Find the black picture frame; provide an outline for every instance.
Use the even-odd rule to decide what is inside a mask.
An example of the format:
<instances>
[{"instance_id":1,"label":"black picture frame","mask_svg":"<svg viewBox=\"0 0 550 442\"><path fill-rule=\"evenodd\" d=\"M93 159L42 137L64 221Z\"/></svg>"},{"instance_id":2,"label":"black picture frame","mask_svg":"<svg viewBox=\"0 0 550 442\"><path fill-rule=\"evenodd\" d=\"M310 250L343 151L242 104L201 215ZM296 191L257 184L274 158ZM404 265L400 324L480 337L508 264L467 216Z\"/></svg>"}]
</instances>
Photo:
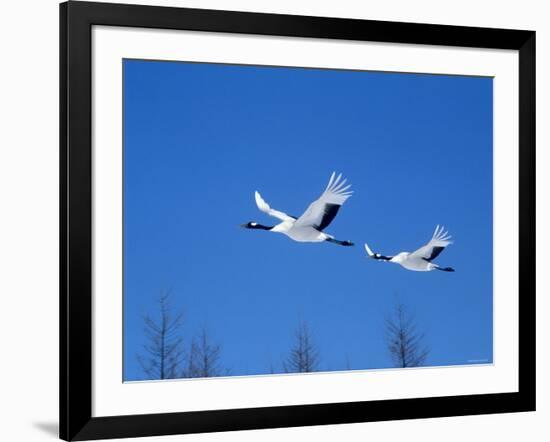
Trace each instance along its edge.
<instances>
[{"instance_id":1,"label":"black picture frame","mask_svg":"<svg viewBox=\"0 0 550 442\"><path fill-rule=\"evenodd\" d=\"M60 437L65 440L82 440L330 424L527 411L535 409L535 31L482 28L254 13L68 1L60 5ZM357 402L122 416L92 417L92 138L91 30L93 25L151 28L285 36L483 48L510 49L519 51L519 337L519 392L505 393Z\"/></svg>"}]
</instances>

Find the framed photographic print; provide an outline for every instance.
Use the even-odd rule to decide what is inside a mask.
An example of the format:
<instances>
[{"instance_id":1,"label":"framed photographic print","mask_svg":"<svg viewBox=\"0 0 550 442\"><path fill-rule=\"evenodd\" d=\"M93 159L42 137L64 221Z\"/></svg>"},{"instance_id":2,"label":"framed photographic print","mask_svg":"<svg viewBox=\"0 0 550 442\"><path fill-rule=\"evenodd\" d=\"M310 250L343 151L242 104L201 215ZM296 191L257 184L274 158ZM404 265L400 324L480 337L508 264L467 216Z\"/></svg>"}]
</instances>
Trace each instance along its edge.
<instances>
[{"instance_id":1,"label":"framed photographic print","mask_svg":"<svg viewBox=\"0 0 550 442\"><path fill-rule=\"evenodd\" d=\"M522 411L535 410L535 32L527 31L69 1L60 5L61 262L60 327L60 436L65 441Z\"/></svg>"}]
</instances>

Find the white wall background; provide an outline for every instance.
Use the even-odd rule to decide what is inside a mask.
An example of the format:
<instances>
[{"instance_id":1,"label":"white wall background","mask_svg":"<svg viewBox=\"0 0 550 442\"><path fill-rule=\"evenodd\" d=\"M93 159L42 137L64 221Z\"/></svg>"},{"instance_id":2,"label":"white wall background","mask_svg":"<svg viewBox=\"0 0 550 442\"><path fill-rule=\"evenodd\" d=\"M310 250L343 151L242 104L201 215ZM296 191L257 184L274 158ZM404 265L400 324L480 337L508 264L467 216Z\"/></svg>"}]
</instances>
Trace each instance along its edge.
<instances>
[{"instance_id":1,"label":"white wall background","mask_svg":"<svg viewBox=\"0 0 550 442\"><path fill-rule=\"evenodd\" d=\"M0 441L34 441L53 440L57 437L58 303L58 0L28 0L23 2L1 2L0 46L2 63L0 67L0 414ZM537 76L538 176L537 181L538 267L538 412L530 413L331 426L150 438L158 441L182 440L198 442L223 441L337 440L356 441L372 440L455 441L489 439L493 441L547 440L550 429L549 371L550 355L546 317L549 312L549 281L547 269L550 259L544 249L549 243L545 226L549 225L550 215L548 195L550 156L548 149L550 106L550 13L544 1L505 2L494 0L462 0L458 2L431 0L388 0L381 2L298 0L210 0L152 1L138 3L267 12L495 27L533 29L537 31Z\"/></svg>"}]
</instances>

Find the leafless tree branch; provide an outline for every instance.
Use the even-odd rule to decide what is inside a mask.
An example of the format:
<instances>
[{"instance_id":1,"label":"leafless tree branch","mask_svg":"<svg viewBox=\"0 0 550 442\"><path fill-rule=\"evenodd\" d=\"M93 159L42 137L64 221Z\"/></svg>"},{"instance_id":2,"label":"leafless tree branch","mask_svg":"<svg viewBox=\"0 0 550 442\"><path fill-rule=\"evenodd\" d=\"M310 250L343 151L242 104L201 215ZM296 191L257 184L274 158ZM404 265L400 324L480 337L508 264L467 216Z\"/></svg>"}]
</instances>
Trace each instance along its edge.
<instances>
[{"instance_id":1,"label":"leafless tree branch","mask_svg":"<svg viewBox=\"0 0 550 442\"><path fill-rule=\"evenodd\" d=\"M179 377L182 370L185 355L184 350L183 339L180 335L181 329L183 325L183 312L175 312L172 305L170 292L160 292L158 299L158 311L155 318L148 314L143 317L144 328L144 332L147 342L143 347L144 354L137 355L138 362L149 379L169 379Z\"/></svg>"},{"instance_id":2,"label":"leafless tree branch","mask_svg":"<svg viewBox=\"0 0 550 442\"><path fill-rule=\"evenodd\" d=\"M320 358L319 352L315 343L308 325L305 321L301 321L295 331L294 335L295 339L294 344L285 360L283 362L283 368L285 372L290 373L311 372L318 371L318 369Z\"/></svg>"},{"instance_id":3,"label":"leafless tree branch","mask_svg":"<svg viewBox=\"0 0 550 442\"><path fill-rule=\"evenodd\" d=\"M424 365L429 353L429 349L424 344L424 334L418 333L415 321L414 316L408 312L403 304L398 303L395 308L392 316L386 319L385 323L386 333L386 345L392 361L396 367L414 367Z\"/></svg>"}]
</instances>

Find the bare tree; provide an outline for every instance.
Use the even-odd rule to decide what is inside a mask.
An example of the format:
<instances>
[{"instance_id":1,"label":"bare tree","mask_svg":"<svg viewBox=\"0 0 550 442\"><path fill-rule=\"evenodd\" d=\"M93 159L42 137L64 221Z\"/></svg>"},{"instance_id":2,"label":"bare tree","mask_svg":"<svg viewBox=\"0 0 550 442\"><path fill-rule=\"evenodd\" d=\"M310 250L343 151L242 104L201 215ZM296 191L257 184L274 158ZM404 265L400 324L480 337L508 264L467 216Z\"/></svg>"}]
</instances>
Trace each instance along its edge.
<instances>
[{"instance_id":1,"label":"bare tree","mask_svg":"<svg viewBox=\"0 0 550 442\"><path fill-rule=\"evenodd\" d=\"M301 321L295 331L295 340L294 344L285 360L283 362L284 371L288 373L294 373L313 372L318 370L319 362L320 358L318 349L313 340L311 332L308 325L305 321Z\"/></svg>"},{"instance_id":2,"label":"bare tree","mask_svg":"<svg viewBox=\"0 0 550 442\"><path fill-rule=\"evenodd\" d=\"M220 376L223 372L220 363L221 345L212 343L206 328L203 328L198 337L195 337L192 342L187 361L187 368L185 371L185 376L192 378Z\"/></svg>"},{"instance_id":3,"label":"bare tree","mask_svg":"<svg viewBox=\"0 0 550 442\"><path fill-rule=\"evenodd\" d=\"M138 361L144 371L150 379L170 379L180 377L183 368L184 356L183 339L180 334L183 323L183 312L175 312L171 303L171 297L169 292L160 292L158 299L158 313L153 317L147 313L143 318L144 324L144 331L147 341L144 345L144 354L137 356Z\"/></svg>"},{"instance_id":4,"label":"bare tree","mask_svg":"<svg viewBox=\"0 0 550 442\"><path fill-rule=\"evenodd\" d=\"M348 354L346 354L345 359L345 370L352 370L351 366L351 362Z\"/></svg>"},{"instance_id":5,"label":"bare tree","mask_svg":"<svg viewBox=\"0 0 550 442\"><path fill-rule=\"evenodd\" d=\"M429 349L423 344L424 334L418 333L416 323L413 315L409 314L403 304L399 303L395 306L393 315L386 319L386 340L388 351L393 362L396 367L414 367L423 365L429 353Z\"/></svg>"}]
</instances>

